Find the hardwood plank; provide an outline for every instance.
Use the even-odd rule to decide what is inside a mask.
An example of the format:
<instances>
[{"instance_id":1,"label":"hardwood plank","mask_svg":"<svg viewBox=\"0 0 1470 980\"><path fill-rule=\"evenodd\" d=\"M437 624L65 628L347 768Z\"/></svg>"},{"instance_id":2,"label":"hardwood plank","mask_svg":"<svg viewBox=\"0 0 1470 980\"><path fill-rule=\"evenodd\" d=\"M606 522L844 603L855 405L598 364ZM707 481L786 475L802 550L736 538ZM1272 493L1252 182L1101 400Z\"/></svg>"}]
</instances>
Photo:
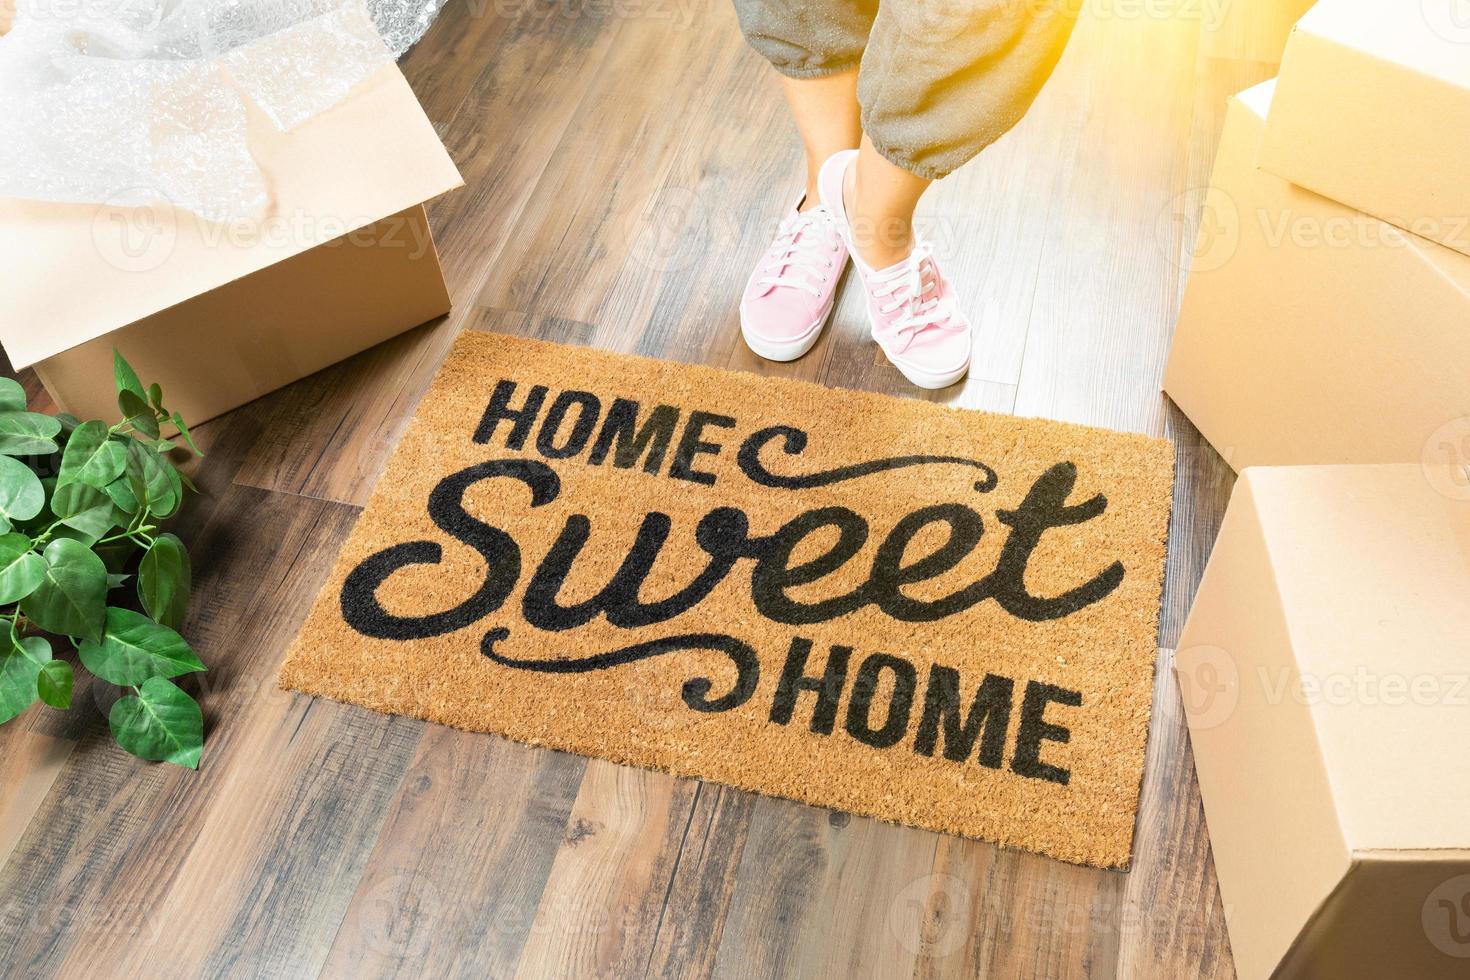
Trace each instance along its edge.
<instances>
[{"instance_id":1,"label":"hardwood plank","mask_svg":"<svg viewBox=\"0 0 1470 980\"><path fill-rule=\"evenodd\" d=\"M1149 747L1138 823L1135 859L1122 899L1117 976L1122 977L1197 977L1201 980L1228 979L1235 976L1226 929L1225 915L1213 869L1206 826L1193 766L1189 762L1188 738L1177 681L1172 669L1172 649L1160 651Z\"/></svg>"},{"instance_id":2,"label":"hardwood plank","mask_svg":"<svg viewBox=\"0 0 1470 980\"><path fill-rule=\"evenodd\" d=\"M555 978L630 977L644 972L677 860L686 835L699 783L695 781L593 759L587 767L515 974L527 980L551 980Z\"/></svg>"},{"instance_id":3,"label":"hardwood plank","mask_svg":"<svg viewBox=\"0 0 1470 980\"><path fill-rule=\"evenodd\" d=\"M756 799L715 964L715 977L895 977L911 975L920 947L920 921L906 914L906 901L931 864L942 835L765 797Z\"/></svg>"},{"instance_id":4,"label":"hardwood plank","mask_svg":"<svg viewBox=\"0 0 1470 980\"><path fill-rule=\"evenodd\" d=\"M479 305L522 310L536 316L558 316L599 326L598 346L689 360L728 346L734 337L735 307L744 276L731 277L732 252L751 262L769 243L788 195L798 192L800 170L789 123L768 110L777 97L767 66L746 49L725 0L694 0L690 12L702 29L671 32L654 18L627 19L525 211L526 217L480 292ZM675 109L664 85L625 85L626 78L677 78L680 101Z\"/></svg>"},{"instance_id":5,"label":"hardwood plank","mask_svg":"<svg viewBox=\"0 0 1470 980\"><path fill-rule=\"evenodd\" d=\"M427 730L370 858L323 971L323 977L510 976L531 933L536 911L571 813L586 761L577 756L521 745L499 738L434 726Z\"/></svg>"},{"instance_id":6,"label":"hardwood plank","mask_svg":"<svg viewBox=\"0 0 1470 980\"><path fill-rule=\"evenodd\" d=\"M1033 855L957 838L944 838L926 881L927 894L917 888L912 901L923 902L921 921L925 924L923 955L916 966L914 977L1019 977L1084 978L1122 976L1116 972L1118 933L1116 923L1126 878L1122 873L1063 864Z\"/></svg>"},{"instance_id":7,"label":"hardwood plank","mask_svg":"<svg viewBox=\"0 0 1470 980\"><path fill-rule=\"evenodd\" d=\"M1166 572L1160 617L1160 644L1173 648L1183 628L1193 597L1203 573L1237 476L1172 403L1167 403L1166 436L1174 440L1176 448L1175 484L1166 563Z\"/></svg>"},{"instance_id":8,"label":"hardwood plank","mask_svg":"<svg viewBox=\"0 0 1470 980\"><path fill-rule=\"evenodd\" d=\"M1210 57L1278 63L1292 27L1316 0L1202 0L1191 8L1192 14L1200 20L1202 38L1200 51Z\"/></svg>"},{"instance_id":9,"label":"hardwood plank","mask_svg":"<svg viewBox=\"0 0 1470 980\"><path fill-rule=\"evenodd\" d=\"M1038 282L1017 396L1016 412L1158 434L1163 432L1163 401L1158 392L1177 300L1181 230L1167 218L1170 203L1184 188L1199 23L1180 16L1119 16L1093 4L1078 24L1068 52L1077 75L1055 81L1078 86L1079 105L1073 131L1055 164L1061 170L1056 192L1066 206L1052 209L1047 220L1047 237L1037 267ZM1178 11L1188 0L1178 0L1166 10Z\"/></svg>"},{"instance_id":10,"label":"hardwood plank","mask_svg":"<svg viewBox=\"0 0 1470 980\"><path fill-rule=\"evenodd\" d=\"M699 978L711 976L723 934L725 918L737 881L751 817L759 796L719 784L700 785L690 826L669 891L644 977Z\"/></svg>"},{"instance_id":11,"label":"hardwood plank","mask_svg":"<svg viewBox=\"0 0 1470 980\"><path fill-rule=\"evenodd\" d=\"M0 728L0 786L5 790L0 796L0 867L4 866L43 803L52 786L59 777L72 753L76 741L30 731L23 716Z\"/></svg>"}]
</instances>

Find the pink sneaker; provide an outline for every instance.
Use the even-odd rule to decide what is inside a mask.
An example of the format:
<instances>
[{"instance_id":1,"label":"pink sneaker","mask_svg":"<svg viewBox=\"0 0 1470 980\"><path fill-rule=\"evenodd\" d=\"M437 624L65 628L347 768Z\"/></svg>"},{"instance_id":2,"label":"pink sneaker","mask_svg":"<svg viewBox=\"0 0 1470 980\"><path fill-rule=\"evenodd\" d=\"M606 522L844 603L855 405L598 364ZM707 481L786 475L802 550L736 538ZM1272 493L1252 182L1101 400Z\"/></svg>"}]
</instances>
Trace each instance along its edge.
<instances>
[{"instance_id":1,"label":"pink sneaker","mask_svg":"<svg viewBox=\"0 0 1470 980\"><path fill-rule=\"evenodd\" d=\"M815 344L833 308L837 285L848 257L848 248L831 212L821 204L804 212L796 210L802 202L799 198L781 224L775 240L749 278L739 307L743 338L755 353L770 360L787 361L801 357Z\"/></svg>"},{"instance_id":2,"label":"pink sneaker","mask_svg":"<svg viewBox=\"0 0 1470 980\"><path fill-rule=\"evenodd\" d=\"M831 212L863 281L871 334L888 358L912 384L928 389L939 389L955 383L967 374L972 350L971 323L957 307L955 294L938 267L929 244L918 240L907 259L883 269L873 270L863 261L854 245L843 199L843 178L859 151L849 150L836 153L825 162L819 174L819 190L824 208Z\"/></svg>"}]
</instances>

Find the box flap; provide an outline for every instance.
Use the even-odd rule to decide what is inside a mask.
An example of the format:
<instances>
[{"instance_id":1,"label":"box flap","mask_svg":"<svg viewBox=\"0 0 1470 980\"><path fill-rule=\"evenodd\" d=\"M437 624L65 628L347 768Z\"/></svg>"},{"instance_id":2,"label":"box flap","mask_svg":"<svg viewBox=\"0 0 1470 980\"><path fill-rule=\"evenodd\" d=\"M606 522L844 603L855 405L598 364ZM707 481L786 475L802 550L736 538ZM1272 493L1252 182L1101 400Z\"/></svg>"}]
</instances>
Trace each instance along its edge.
<instances>
[{"instance_id":1,"label":"box flap","mask_svg":"<svg viewBox=\"0 0 1470 980\"><path fill-rule=\"evenodd\" d=\"M1442 229L1449 237L1445 244L1408 232L1383 219L1363 213L1356 232L1358 243L1373 247L1400 248L1415 256L1470 303L1470 259L1455 246L1470 244L1470 214L1466 214L1464 225L1446 223ZM1258 140L1263 141L1270 132L1271 109L1274 103L1279 79L1269 79L1237 94L1233 100L1258 123ZM1303 187L1293 186L1286 189L1288 194L1304 201L1312 198L1317 204L1342 205ZM1278 214L1266 215L1258 214L1255 219L1279 222L1281 218L1296 214L1296 208L1283 207ZM1470 47L1465 50L1466 63L1470 66ZM1470 40L1470 25L1467 25L1467 40ZM1466 159L1466 167L1470 169L1470 158Z\"/></svg>"},{"instance_id":2,"label":"box flap","mask_svg":"<svg viewBox=\"0 0 1470 980\"><path fill-rule=\"evenodd\" d=\"M1298 22L1295 31L1314 35L1323 39L1433 77L1470 91L1470 60L1465 46L1470 40L1470 23L1465 22L1463 0L1414 0L1410 4L1398 0L1319 0Z\"/></svg>"},{"instance_id":3,"label":"box flap","mask_svg":"<svg viewBox=\"0 0 1470 980\"><path fill-rule=\"evenodd\" d=\"M1243 105L1250 113L1263 122L1267 119L1276 84L1276 78L1271 78L1236 94L1233 98Z\"/></svg>"},{"instance_id":4,"label":"box flap","mask_svg":"<svg viewBox=\"0 0 1470 980\"><path fill-rule=\"evenodd\" d=\"M0 198L0 267L5 269L8 288L0 296L0 340L15 367L27 366L404 210L462 184L461 178L398 68L388 64L340 104L283 134L247 99L250 150L265 174L270 200L266 213L252 222L210 223L190 213L162 206L137 208L52 203Z\"/></svg>"},{"instance_id":5,"label":"box flap","mask_svg":"<svg viewBox=\"0 0 1470 980\"><path fill-rule=\"evenodd\" d=\"M1465 0L1322 0L1297 23L1285 51L1272 109L1259 150L1258 164L1270 173L1452 249L1470 256L1470 19L1465 18Z\"/></svg>"},{"instance_id":6,"label":"box flap","mask_svg":"<svg viewBox=\"0 0 1470 980\"><path fill-rule=\"evenodd\" d=\"M1344 836L1354 851L1470 848L1470 767L1464 765L1470 730L1470 499L1443 492L1454 480L1436 478L1418 464L1258 468L1248 473L1304 687L1286 696L1304 697L1313 717Z\"/></svg>"}]
</instances>

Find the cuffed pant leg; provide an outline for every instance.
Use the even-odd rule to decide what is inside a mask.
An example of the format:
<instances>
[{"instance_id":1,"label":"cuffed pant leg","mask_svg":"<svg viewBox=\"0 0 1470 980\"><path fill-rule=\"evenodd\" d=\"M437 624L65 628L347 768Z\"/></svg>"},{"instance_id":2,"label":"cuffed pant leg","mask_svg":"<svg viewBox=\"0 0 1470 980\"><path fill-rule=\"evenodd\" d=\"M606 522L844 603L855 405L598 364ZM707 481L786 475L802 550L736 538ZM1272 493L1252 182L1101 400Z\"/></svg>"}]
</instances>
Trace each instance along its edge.
<instances>
[{"instance_id":1,"label":"cuffed pant leg","mask_svg":"<svg viewBox=\"0 0 1470 980\"><path fill-rule=\"evenodd\" d=\"M1057 63L1071 33L1081 0L883 0L862 59L858 89L864 131L879 151L895 165L927 179L939 179L964 164L1014 126L1026 112Z\"/></svg>"},{"instance_id":2,"label":"cuffed pant leg","mask_svg":"<svg viewBox=\"0 0 1470 980\"><path fill-rule=\"evenodd\" d=\"M818 77L853 69L860 64L878 8L877 0L733 0L741 28L748 43L781 73L793 77Z\"/></svg>"}]
</instances>

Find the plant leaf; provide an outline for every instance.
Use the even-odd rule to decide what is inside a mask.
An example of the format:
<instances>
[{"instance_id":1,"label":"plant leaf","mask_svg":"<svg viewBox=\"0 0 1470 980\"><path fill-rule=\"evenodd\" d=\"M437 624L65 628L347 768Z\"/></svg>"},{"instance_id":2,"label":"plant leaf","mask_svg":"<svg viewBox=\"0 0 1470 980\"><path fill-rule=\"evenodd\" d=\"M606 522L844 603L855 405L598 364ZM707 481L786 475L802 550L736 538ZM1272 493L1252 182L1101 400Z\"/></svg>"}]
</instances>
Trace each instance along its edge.
<instances>
[{"instance_id":1,"label":"plant leaf","mask_svg":"<svg viewBox=\"0 0 1470 980\"><path fill-rule=\"evenodd\" d=\"M124 697L115 704L110 714L110 727L118 744L133 755L149 761L164 761L197 770L202 750L203 734L202 713L197 703L181 689L166 679L154 677L144 682L137 696Z\"/></svg>"},{"instance_id":2,"label":"plant leaf","mask_svg":"<svg viewBox=\"0 0 1470 980\"><path fill-rule=\"evenodd\" d=\"M180 629L187 609L191 590L191 564L186 550L179 538L172 534L166 533L157 537L142 559L138 569L138 596L144 608L157 622L174 629Z\"/></svg>"},{"instance_id":3,"label":"plant leaf","mask_svg":"<svg viewBox=\"0 0 1470 980\"><path fill-rule=\"evenodd\" d=\"M64 710L70 707L74 683L73 671L69 663L63 660L51 660L41 668L37 681L38 694L43 702L53 708Z\"/></svg>"},{"instance_id":4,"label":"plant leaf","mask_svg":"<svg viewBox=\"0 0 1470 980\"><path fill-rule=\"evenodd\" d=\"M0 639L0 685L0 725L23 713L36 699L38 694L38 677L44 665L52 659L50 644L42 637L17 637L12 626L7 623Z\"/></svg>"},{"instance_id":5,"label":"plant leaf","mask_svg":"<svg viewBox=\"0 0 1470 980\"><path fill-rule=\"evenodd\" d=\"M50 503L52 512L66 525L88 535L94 541L103 537L114 524L114 505L112 500L103 490L87 484L75 483L56 487Z\"/></svg>"},{"instance_id":6,"label":"plant leaf","mask_svg":"<svg viewBox=\"0 0 1470 980\"><path fill-rule=\"evenodd\" d=\"M4 518L6 531L12 522L28 520L37 516L45 505L45 492L40 479L27 465L7 456L0 456L0 517Z\"/></svg>"},{"instance_id":7,"label":"plant leaf","mask_svg":"<svg viewBox=\"0 0 1470 980\"><path fill-rule=\"evenodd\" d=\"M131 610L111 607L106 609L106 630L100 641L85 640L78 647L79 657L88 670L107 682L118 685L136 685L155 677L174 677L207 669L181 636L174 630Z\"/></svg>"},{"instance_id":8,"label":"plant leaf","mask_svg":"<svg viewBox=\"0 0 1470 980\"><path fill-rule=\"evenodd\" d=\"M147 394L137 374L118 350L114 348L114 364L115 386L120 396L123 391L130 391L146 402Z\"/></svg>"},{"instance_id":9,"label":"plant leaf","mask_svg":"<svg viewBox=\"0 0 1470 980\"><path fill-rule=\"evenodd\" d=\"M195 455L202 458L205 454L200 451L182 417L179 412L172 412L171 421L179 431L180 436L183 438L190 449Z\"/></svg>"},{"instance_id":10,"label":"plant leaf","mask_svg":"<svg viewBox=\"0 0 1470 980\"><path fill-rule=\"evenodd\" d=\"M163 518L173 515L180 503L180 493L175 482L170 476L173 467L154 450L138 440L129 440L127 448L127 471L133 491L136 495L140 486L143 490L143 500L155 516Z\"/></svg>"},{"instance_id":11,"label":"plant leaf","mask_svg":"<svg viewBox=\"0 0 1470 980\"><path fill-rule=\"evenodd\" d=\"M125 476L108 483L103 489L119 510L127 514L135 514L139 509L139 503L136 497L130 480Z\"/></svg>"},{"instance_id":12,"label":"plant leaf","mask_svg":"<svg viewBox=\"0 0 1470 980\"><path fill-rule=\"evenodd\" d=\"M122 390L118 396L119 408L125 420L139 431L153 439L157 439L161 433L156 415L143 396L130 390Z\"/></svg>"},{"instance_id":13,"label":"plant leaf","mask_svg":"<svg viewBox=\"0 0 1470 980\"><path fill-rule=\"evenodd\" d=\"M79 482L99 487L105 487L123 473L129 456L123 444L110 438L108 427L102 422L94 420L80 424L72 433L63 452L57 485Z\"/></svg>"},{"instance_id":14,"label":"plant leaf","mask_svg":"<svg viewBox=\"0 0 1470 980\"><path fill-rule=\"evenodd\" d=\"M26 534L11 534L0 535L0 606L13 603L31 594L45 577L46 563L42 557L31 550L31 540Z\"/></svg>"},{"instance_id":15,"label":"plant leaf","mask_svg":"<svg viewBox=\"0 0 1470 980\"><path fill-rule=\"evenodd\" d=\"M102 560L87 545L68 538L60 538L47 545L43 556L47 565L43 579L34 591L20 602L20 609L36 626L45 631L101 641L105 621L105 597L107 589L107 572Z\"/></svg>"},{"instance_id":16,"label":"plant leaf","mask_svg":"<svg viewBox=\"0 0 1470 980\"><path fill-rule=\"evenodd\" d=\"M16 380L9 378L0 378L0 410L7 411L25 411L27 407L27 399L24 389Z\"/></svg>"},{"instance_id":17,"label":"plant leaf","mask_svg":"<svg viewBox=\"0 0 1470 980\"><path fill-rule=\"evenodd\" d=\"M153 383L148 386L147 393L147 399L149 404L156 410L161 413L164 411L163 396L163 391L161 387L158 383Z\"/></svg>"},{"instance_id":18,"label":"plant leaf","mask_svg":"<svg viewBox=\"0 0 1470 980\"><path fill-rule=\"evenodd\" d=\"M49 455L58 451L58 446L53 438L61 432L61 422L48 415L23 411L0 411L0 453L14 456Z\"/></svg>"}]
</instances>

